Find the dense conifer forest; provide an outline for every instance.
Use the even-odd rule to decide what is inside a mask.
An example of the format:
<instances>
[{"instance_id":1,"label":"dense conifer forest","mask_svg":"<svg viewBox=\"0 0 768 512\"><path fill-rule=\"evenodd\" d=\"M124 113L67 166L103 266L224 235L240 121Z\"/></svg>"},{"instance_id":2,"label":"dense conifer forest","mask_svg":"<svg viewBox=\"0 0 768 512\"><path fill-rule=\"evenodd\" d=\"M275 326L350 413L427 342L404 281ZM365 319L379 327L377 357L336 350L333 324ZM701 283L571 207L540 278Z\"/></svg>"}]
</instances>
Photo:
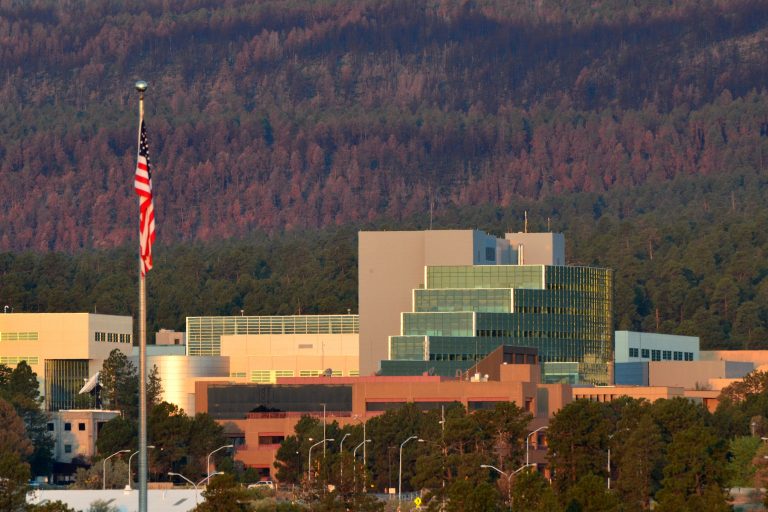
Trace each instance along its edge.
<instances>
[{"instance_id":1,"label":"dense conifer forest","mask_svg":"<svg viewBox=\"0 0 768 512\"><path fill-rule=\"evenodd\" d=\"M535 200L576 191L599 193L692 175L705 176L764 170L768 116L765 70L768 66L768 4L752 0L604 1L528 0L348 1L104 1L0 1L0 95L0 250L74 250L115 247L135 236L135 199L130 186L135 158L137 99L132 83L139 78L150 81L147 110L159 230L166 241L203 241L390 218L401 221L419 212L489 204L507 207L523 199Z\"/></svg>"},{"instance_id":2,"label":"dense conifer forest","mask_svg":"<svg viewBox=\"0 0 768 512\"><path fill-rule=\"evenodd\" d=\"M768 4L750 0L606 0L595 2L558 0L318 1L104 1L0 0L0 252L0 301L19 311L92 311L135 314L137 200L132 190L137 124L136 78L150 81L147 110L158 226L157 256L149 287L151 328L182 328L185 315L331 313L356 311L356 230L426 228L432 211L434 228L481 228L493 233L522 229L523 212L528 210L532 229L564 231L569 263L616 268L616 327L701 335L706 346L757 347L768 342L768 280L765 195L768 146Z\"/></svg>"},{"instance_id":3,"label":"dense conifer forest","mask_svg":"<svg viewBox=\"0 0 768 512\"><path fill-rule=\"evenodd\" d=\"M768 213L763 204L767 181L757 173L727 177L680 177L662 185L648 185L605 193L580 193L520 202L510 207L490 206L455 208L433 216L432 228L479 228L498 235L523 229L523 217L528 211L530 231L558 230L566 235L566 256L568 264L605 266L616 270L616 328L699 335L705 347L755 348L768 346L768 233L763 228L768 222ZM298 230L277 234L256 233L250 237L222 242L170 243L161 239L156 246L156 265L149 275L149 329L168 328L183 329L185 316L246 314L250 315L334 313L357 312L357 229L429 229L430 217L425 213L403 219L384 218L375 222L314 230ZM137 255L133 244L109 250L84 251L73 255L60 252L0 252L0 305L10 304L17 311L90 311L136 315L137 301Z\"/></svg>"}]
</instances>

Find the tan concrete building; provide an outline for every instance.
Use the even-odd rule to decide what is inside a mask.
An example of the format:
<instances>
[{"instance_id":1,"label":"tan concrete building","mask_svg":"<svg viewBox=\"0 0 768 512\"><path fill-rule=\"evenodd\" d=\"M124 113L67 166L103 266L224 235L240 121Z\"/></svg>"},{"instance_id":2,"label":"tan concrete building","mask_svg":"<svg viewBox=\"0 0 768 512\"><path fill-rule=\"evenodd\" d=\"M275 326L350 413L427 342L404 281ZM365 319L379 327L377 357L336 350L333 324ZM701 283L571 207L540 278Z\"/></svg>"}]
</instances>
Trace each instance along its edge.
<instances>
[{"instance_id":1,"label":"tan concrete building","mask_svg":"<svg viewBox=\"0 0 768 512\"><path fill-rule=\"evenodd\" d=\"M155 334L155 345L185 345L185 333L166 329L162 329Z\"/></svg>"},{"instance_id":2,"label":"tan concrete building","mask_svg":"<svg viewBox=\"0 0 768 512\"><path fill-rule=\"evenodd\" d=\"M728 383L741 379L754 369L754 364L750 362L717 360L718 361L693 361L689 362L657 361L648 363L649 381L649 386L674 386L692 390L721 390L724 382Z\"/></svg>"},{"instance_id":3,"label":"tan concrete building","mask_svg":"<svg viewBox=\"0 0 768 512\"><path fill-rule=\"evenodd\" d=\"M96 454L96 443L101 426L110 420L120 415L120 411L102 410L75 410L63 410L52 413L48 425L48 430L53 436L55 440L54 451L54 459L59 462L70 463L74 457L88 459Z\"/></svg>"},{"instance_id":4,"label":"tan concrete building","mask_svg":"<svg viewBox=\"0 0 768 512\"><path fill-rule=\"evenodd\" d=\"M249 335L221 335L221 355L229 357L230 377L242 379L246 382L265 383L276 383L278 377L318 377L327 372L333 377L350 376L357 376L359 372L359 335L355 333L329 333L325 334L271 334Z\"/></svg>"},{"instance_id":5,"label":"tan concrete building","mask_svg":"<svg viewBox=\"0 0 768 512\"><path fill-rule=\"evenodd\" d=\"M519 264L559 265L565 264L563 235L558 233L508 233L503 240L477 230L432 230L426 231L383 231L359 233L359 271L360 357L360 375L370 375L379 370L381 360L388 358L388 337L401 332L401 312L411 311L413 290L425 287L425 266L441 266Z\"/></svg>"},{"instance_id":6,"label":"tan concrete building","mask_svg":"<svg viewBox=\"0 0 768 512\"><path fill-rule=\"evenodd\" d=\"M755 369L768 370L768 350L713 350L711 351L701 351L700 355L700 359L706 361L731 361L748 362L753 363Z\"/></svg>"},{"instance_id":7,"label":"tan concrete building","mask_svg":"<svg viewBox=\"0 0 768 512\"><path fill-rule=\"evenodd\" d=\"M68 409L75 407L77 393L87 379L101 369L103 362L112 350L117 349L130 356L133 338L133 324L132 317L85 313L9 313L0 315L0 363L13 367L21 361L26 361L37 375L46 410Z\"/></svg>"},{"instance_id":8,"label":"tan concrete building","mask_svg":"<svg viewBox=\"0 0 768 512\"><path fill-rule=\"evenodd\" d=\"M691 390L681 387L659 386L618 386L573 387L573 400L584 399L599 402L609 402L624 397L646 400L652 402L662 399L685 398L705 406L711 413L717 408L719 391L705 390Z\"/></svg>"}]
</instances>

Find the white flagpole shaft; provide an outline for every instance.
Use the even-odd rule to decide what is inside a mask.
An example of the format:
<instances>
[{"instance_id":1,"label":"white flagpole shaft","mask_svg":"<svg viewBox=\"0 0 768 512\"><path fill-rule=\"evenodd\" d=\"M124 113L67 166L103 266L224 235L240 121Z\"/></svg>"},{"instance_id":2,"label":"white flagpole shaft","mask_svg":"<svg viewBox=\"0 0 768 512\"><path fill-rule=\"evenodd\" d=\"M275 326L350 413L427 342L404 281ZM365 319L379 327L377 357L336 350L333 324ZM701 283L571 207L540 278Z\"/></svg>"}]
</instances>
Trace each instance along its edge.
<instances>
[{"instance_id":1,"label":"white flagpole shaft","mask_svg":"<svg viewBox=\"0 0 768 512\"><path fill-rule=\"evenodd\" d=\"M139 333L139 422L138 430L139 438L138 482L139 486L139 512L147 512L148 495L147 480L147 408L146 385L146 284L143 272L143 265L140 254L139 261L139 319L138 323ZM144 112L143 103L144 95L141 91L139 102L139 146L141 142L141 125L143 121Z\"/></svg>"}]
</instances>

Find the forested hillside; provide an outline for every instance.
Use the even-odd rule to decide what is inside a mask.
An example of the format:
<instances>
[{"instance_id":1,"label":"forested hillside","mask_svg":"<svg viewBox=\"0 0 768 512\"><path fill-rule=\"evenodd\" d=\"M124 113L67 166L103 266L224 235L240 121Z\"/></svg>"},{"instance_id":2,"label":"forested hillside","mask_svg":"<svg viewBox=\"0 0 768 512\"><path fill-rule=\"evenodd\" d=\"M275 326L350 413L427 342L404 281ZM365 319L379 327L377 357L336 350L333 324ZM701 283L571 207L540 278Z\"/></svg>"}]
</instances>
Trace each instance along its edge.
<instances>
[{"instance_id":1,"label":"forested hillside","mask_svg":"<svg viewBox=\"0 0 768 512\"><path fill-rule=\"evenodd\" d=\"M764 90L768 57L768 4L757 0L605 1L559 0L315 1L187 0L107 1L1 0L0 13L0 251L69 251L116 248L136 238L137 200L131 189L135 158L137 103L133 80L148 80L147 112L154 177L159 242L168 258L198 257L190 247L170 250L172 243L218 240L351 223L406 222L433 207L437 216L450 217L459 207L491 205L504 209L530 200L531 205L572 192L599 194L647 185L662 187L684 176L763 176L768 145L768 93ZM658 298L627 315L630 322L646 321ZM322 306L305 300L267 308L274 312ZM660 319L698 321L670 308L660 308ZM177 322L179 312L157 312L164 324ZM744 229L755 229L755 214L743 217ZM587 248L572 255L579 259L591 256ZM206 307L223 308L225 303L205 302ZM105 256L83 254L81 262ZM702 220L711 230L720 224Z\"/></svg>"},{"instance_id":2,"label":"forested hillside","mask_svg":"<svg viewBox=\"0 0 768 512\"><path fill-rule=\"evenodd\" d=\"M523 229L524 211L528 211L530 231L551 229L565 233L567 263L578 265L597 265L616 269L616 328L699 335L705 347L768 348L768 211L764 205L768 181L756 171L733 176L679 177L665 184L613 190L607 193L580 193L519 202L510 207L484 206L441 211L433 217L433 228L480 228L496 234ZM422 214L402 220L391 218L363 224L269 235L261 233L237 241L157 245L156 265L148 277L149 332L161 327L183 329L186 315L258 315L357 312L357 229L428 229L430 216ZM0 253L0 306L9 305L15 311L90 311L137 315L137 247L132 244L116 249L81 252L76 255L61 253Z\"/></svg>"}]
</instances>

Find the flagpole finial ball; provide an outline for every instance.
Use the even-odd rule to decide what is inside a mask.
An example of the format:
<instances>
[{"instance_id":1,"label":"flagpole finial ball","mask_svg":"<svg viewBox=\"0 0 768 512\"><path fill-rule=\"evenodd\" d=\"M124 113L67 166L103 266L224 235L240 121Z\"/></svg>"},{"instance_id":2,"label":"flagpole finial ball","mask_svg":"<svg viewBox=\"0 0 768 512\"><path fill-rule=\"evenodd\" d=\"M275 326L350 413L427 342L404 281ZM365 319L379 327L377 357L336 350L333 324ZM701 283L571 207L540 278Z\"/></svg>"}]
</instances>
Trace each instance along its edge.
<instances>
[{"instance_id":1,"label":"flagpole finial ball","mask_svg":"<svg viewBox=\"0 0 768 512\"><path fill-rule=\"evenodd\" d=\"M148 83L144 81L138 81L135 83L135 87L137 91L142 93L145 92L148 87Z\"/></svg>"}]
</instances>

